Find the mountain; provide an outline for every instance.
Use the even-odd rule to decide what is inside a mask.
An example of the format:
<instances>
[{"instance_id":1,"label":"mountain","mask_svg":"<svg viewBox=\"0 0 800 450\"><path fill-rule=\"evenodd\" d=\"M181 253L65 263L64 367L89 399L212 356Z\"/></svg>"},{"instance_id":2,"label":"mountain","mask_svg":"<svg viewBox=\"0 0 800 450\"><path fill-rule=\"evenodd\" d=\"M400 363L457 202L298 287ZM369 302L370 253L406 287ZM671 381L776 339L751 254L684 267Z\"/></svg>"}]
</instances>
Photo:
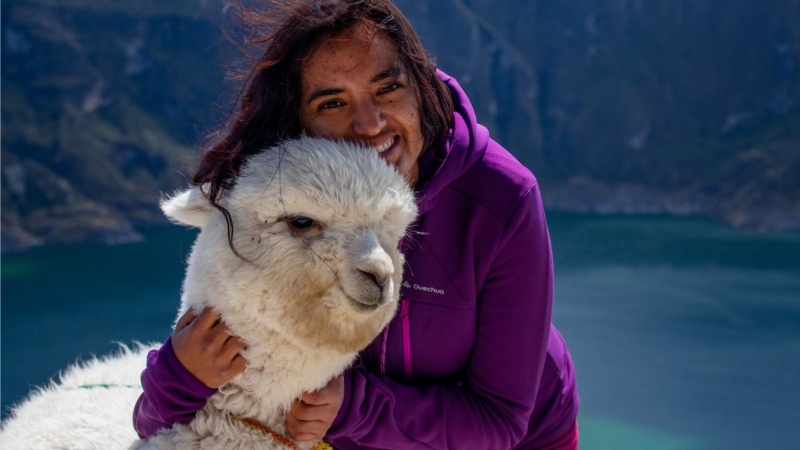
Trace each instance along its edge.
<instances>
[{"instance_id":1,"label":"mountain","mask_svg":"<svg viewBox=\"0 0 800 450\"><path fill-rule=\"evenodd\" d=\"M79 0L11 0L2 2L2 251L18 250L42 243L59 242L73 243L84 242L119 243L141 239L137 229L166 222L158 209L159 192L185 184L184 171L196 157L195 146L203 126L210 123L221 88L219 5L190 0L115 2Z\"/></svg>"},{"instance_id":2,"label":"mountain","mask_svg":"<svg viewBox=\"0 0 800 450\"><path fill-rule=\"evenodd\" d=\"M800 230L800 26L800 0L676 0L658 3L641 0L447 0L425 1L397 0L443 69L456 77L470 95L481 122L539 177L546 206L550 209L607 213L661 213L705 215L736 226L759 230ZM221 119L235 84L225 82L224 69L235 53L222 36L223 6L219 0L142 0L124 3L95 0L6 0L2 6L2 251L15 251L50 242L127 242L140 239L139 230L166 223L157 208L159 194L182 186L197 157L197 143Z\"/></svg>"},{"instance_id":3,"label":"mountain","mask_svg":"<svg viewBox=\"0 0 800 450\"><path fill-rule=\"evenodd\" d=\"M546 206L550 209L607 213L661 213L706 215L732 225L757 230L800 229L800 13L800 0L677 0L663 1L627 0L454 0L425 2L397 0L442 67L457 78L470 95L480 121L489 127L494 137L519 157L539 177Z\"/></svg>"}]
</instances>

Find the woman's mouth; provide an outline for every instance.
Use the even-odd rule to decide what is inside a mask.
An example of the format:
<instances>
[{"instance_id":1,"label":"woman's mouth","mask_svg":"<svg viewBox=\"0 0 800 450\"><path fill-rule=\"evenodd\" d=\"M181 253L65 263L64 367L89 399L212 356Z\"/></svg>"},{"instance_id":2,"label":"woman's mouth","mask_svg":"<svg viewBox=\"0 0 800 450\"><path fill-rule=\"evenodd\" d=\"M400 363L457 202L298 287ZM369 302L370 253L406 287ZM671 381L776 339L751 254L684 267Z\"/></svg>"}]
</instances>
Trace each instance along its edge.
<instances>
[{"instance_id":1,"label":"woman's mouth","mask_svg":"<svg viewBox=\"0 0 800 450\"><path fill-rule=\"evenodd\" d=\"M381 144L373 147L372 148L380 154L382 154L388 150L395 144L397 140L397 136L393 136Z\"/></svg>"}]
</instances>

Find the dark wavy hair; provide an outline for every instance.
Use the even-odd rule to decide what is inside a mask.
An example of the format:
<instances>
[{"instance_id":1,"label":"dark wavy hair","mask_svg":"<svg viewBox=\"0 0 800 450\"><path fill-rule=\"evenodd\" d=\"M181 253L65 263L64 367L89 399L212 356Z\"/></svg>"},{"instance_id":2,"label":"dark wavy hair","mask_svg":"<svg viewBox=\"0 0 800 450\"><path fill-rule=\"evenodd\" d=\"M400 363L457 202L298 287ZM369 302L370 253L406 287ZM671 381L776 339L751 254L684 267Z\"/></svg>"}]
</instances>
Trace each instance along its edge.
<instances>
[{"instance_id":1,"label":"dark wavy hair","mask_svg":"<svg viewBox=\"0 0 800 450\"><path fill-rule=\"evenodd\" d=\"M435 64L405 16L388 0L288 0L252 1L240 0L226 6L226 10L234 15L245 39L244 51L256 51L255 60L240 75L242 85L227 121L221 128L206 138L199 166L191 179L194 185L201 186L210 203L222 211L228 221L229 238L232 242L232 225L229 214L217 202L224 192L234 186L239 170L247 158L286 139L296 137L301 133L298 111L301 95L301 73L304 58L316 49L324 38L337 35L355 26L365 25L386 36L396 46L399 58L414 85L419 102L424 151L441 144L447 135L452 115L453 105L449 90L437 77Z\"/></svg>"}]
</instances>

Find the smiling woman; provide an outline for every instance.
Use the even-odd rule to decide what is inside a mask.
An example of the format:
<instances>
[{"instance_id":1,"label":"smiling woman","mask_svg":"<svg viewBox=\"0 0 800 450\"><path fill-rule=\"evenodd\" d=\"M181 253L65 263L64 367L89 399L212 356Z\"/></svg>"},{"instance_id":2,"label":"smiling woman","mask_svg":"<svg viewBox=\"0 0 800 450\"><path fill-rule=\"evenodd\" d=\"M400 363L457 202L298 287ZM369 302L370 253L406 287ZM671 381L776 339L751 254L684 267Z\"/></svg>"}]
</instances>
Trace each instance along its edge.
<instances>
[{"instance_id":1,"label":"smiling woman","mask_svg":"<svg viewBox=\"0 0 800 450\"><path fill-rule=\"evenodd\" d=\"M363 352L355 365L320 390L303 394L286 413L286 429L295 441L329 440L336 449L422 448L519 449L576 450L578 398L572 362L564 340L552 325L553 267L549 236L537 182L533 175L489 136L487 129L478 123L469 100L455 79L438 70L406 18L389 0L274 0L266 11L241 9L258 58L251 64L234 113L204 152L192 183L203 188L209 202L226 214L230 246L235 242L236 223L219 203L238 181L241 167L255 155L301 134L357 142L393 165L413 188L420 214L399 246L406 260L398 315ZM191 421L208 396L208 391L191 386L220 387L243 370L239 339L225 327L225 318L206 311L198 317L181 318L170 341L154 354L144 376L153 381L135 410L135 425L142 436L150 436L162 428ZM296 233L315 233L314 224L297 215L286 219ZM161 362L178 360L181 366L179 371L166 370Z\"/></svg>"},{"instance_id":2,"label":"smiling woman","mask_svg":"<svg viewBox=\"0 0 800 450\"><path fill-rule=\"evenodd\" d=\"M417 160L424 144L420 123L418 93L404 67L398 65L397 50L388 39L371 26L359 26L323 40L306 58L303 67L302 95L299 114L301 124L308 133L365 143L377 151L414 185L418 178L419 169Z\"/></svg>"}]
</instances>

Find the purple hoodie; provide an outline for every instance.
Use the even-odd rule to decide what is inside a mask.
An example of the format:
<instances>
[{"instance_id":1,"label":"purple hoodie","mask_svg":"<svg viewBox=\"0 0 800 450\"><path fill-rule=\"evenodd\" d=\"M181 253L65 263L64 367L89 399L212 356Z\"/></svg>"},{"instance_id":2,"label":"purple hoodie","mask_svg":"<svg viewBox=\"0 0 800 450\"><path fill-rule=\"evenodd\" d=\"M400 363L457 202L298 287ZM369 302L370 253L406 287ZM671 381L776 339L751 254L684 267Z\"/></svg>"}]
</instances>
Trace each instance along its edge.
<instances>
[{"instance_id":1,"label":"purple hoodie","mask_svg":"<svg viewBox=\"0 0 800 450\"><path fill-rule=\"evenodd\" d=\"M406 260L399 312L381 336L362 352L354 367L345 372L344 402L326 437L336 449L409 448L531 449L545 446L567 433L576 420L579 402L572 363L564 341L550 322L553 290L553 267L549 237L536 179L514 157L490 138L487 129L477 123L469 100L454 78L438 73L451 90L456 107L451 137L440 153L426 153L420 157L419 219L412 226L410 236L401 243ZM150 354L142 379L145 391L134 411L134 425L141 435L150 436L161 428L190 421L211 393L178 364L169 341L158 351Z\"/></svg>"}]
</instances>

